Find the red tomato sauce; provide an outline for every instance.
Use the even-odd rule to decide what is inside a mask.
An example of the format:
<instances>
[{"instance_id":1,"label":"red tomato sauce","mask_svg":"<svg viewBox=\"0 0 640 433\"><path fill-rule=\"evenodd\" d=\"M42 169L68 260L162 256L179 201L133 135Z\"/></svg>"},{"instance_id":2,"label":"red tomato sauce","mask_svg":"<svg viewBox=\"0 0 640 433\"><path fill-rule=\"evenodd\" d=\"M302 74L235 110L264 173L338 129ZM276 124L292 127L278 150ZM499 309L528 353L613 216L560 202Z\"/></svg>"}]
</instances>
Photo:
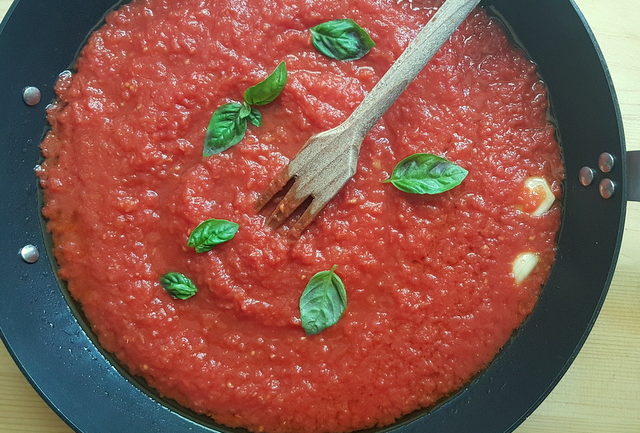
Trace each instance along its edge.
<instances>
[{"instance_id":1,"label":"red tomato sauce","mask_svg":"<svg viewBox=\"0 0 640 433\"><path fill-rule=\"evenodd\" d=\"M441 1L227 0L136 0L106 16L106 24L91 36L77 61L77 72L58 81L58 103L48 112L52 129L41 146L46 159L40 175L46 198L45 211L62 277L82 307L104 347L161 393L228 426L241 426L257 432L333 433L389 424L404 414L429 406L461 387L492 359L532 309L553 262L561 212L558 204L541 217L532 217L520 204L524 179L533 176L544 176L558 196L564 172L555 130L547 121L548 98L533 63L511 43L500 23L478 8L364 140L358 173L298 240L264 227L265 217L254 212L255 199L311 135L343 122L435 11ZM250 127L246 138L231 150L206 159L200 155L210 115L220 104L241 99L245 89L263 79L281 60L288 64L289 82L279 99L263 109L264 126ZM418 151L443 156L469 170L469 177L458 188L436 196L410 195L383 183L400 160ZM313 337L306 337L300 324L298 299L311 276L334 265L345 284L350 302L340 323ZM308 28L335 18L352 18L368 31L377 44L364 59L341 63L322 56L311 46ZM240 223L236 238L206 254L197 254L186 246L187 235L201 222L214 217ZM159 277L170 271L185 273L199 287L199 294L186 301L172 299L159 284ZM523 251L538 253L540 262L531 275L518 286L510 272L513 259Z\"/></svg>"}]
</instances>

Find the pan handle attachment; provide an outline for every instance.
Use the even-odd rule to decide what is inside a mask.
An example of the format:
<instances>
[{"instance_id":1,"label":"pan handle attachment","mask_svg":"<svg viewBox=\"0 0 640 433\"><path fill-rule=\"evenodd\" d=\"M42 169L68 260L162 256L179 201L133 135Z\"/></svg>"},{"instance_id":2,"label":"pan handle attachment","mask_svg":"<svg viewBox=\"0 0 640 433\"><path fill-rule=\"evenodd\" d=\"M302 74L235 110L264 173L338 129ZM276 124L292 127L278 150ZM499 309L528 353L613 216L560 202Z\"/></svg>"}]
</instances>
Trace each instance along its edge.
<instances>
[{"instance_id":1,"label":"pan handle attachment","mask_svg":"<svg viewBox=\"0 0 640 433\"><path fill-rule=\"evenodd\" d=\"M640 150L635 151L627 151L628 167L628 178L629 190L628 199L631 201L636 201L640 202Z\"/></svg>"}]
</instances>

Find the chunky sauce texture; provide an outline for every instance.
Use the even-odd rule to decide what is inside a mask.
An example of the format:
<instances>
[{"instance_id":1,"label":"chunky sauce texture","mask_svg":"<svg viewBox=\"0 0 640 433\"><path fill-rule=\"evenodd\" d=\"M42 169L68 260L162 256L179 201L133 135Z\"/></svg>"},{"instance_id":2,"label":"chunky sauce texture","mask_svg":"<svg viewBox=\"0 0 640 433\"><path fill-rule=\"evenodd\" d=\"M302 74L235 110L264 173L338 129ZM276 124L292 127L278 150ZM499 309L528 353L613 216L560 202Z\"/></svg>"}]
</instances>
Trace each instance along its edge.
<instances>
[{"instance_id":1,"label":"chunky sauce texture","mask_svg":"<svg viewBox=\"0 0 640 433\"><path fill-rule=\"evenodd\" d=\"M554 129L547 121L548 98L533 63L511 43L501 25L478 8L371 132L363 144L358 173L298 240L263 227L265 218L254 211L255 199L310 135L337 125L352 111L432 15L441 1L351 0L135 0L106 16L106 24L92 35L77 61L77 72L58 81L58 103L48 112L52 128L41 146L46 159L39 173L47 202L44 207L62 277L83 308L102 344L135 374L143 377L162 394L229 426L242 426L257 432L333 433L389 424L402 415L437 402L465 384L492 359L532 309L553 262L561 212L558 204L541 217L531 217L523 200L523 182L532 175L546 178L559 198L563 167ZM206 127L213 111L223 103L241 99L245 89L265 78L280 61L286 61L290 81L279 99L263 109L264 127L250 127L246 139L225 153L208 158L201 156ZM471 172L460 187L438 196L409 195L383 183L399 160L418 151L443 155ZM350 304L341 322L316 336L306 337L300 325L298 299L311 276L336 264L347 289ZM338 62L318 54L310 43L309 27L335 18L353 18L378 42L369 55L355 62ZM227 219L241 224L236 238L204 255L185 247L189 231L208 218ZM183 272L197 284L200 293L186 301L173 300L159 284L160 276L170 271ZM511 262L523 251L538 253L541 262L520 286L511 275Z\"/></svg>"}]
</instances>

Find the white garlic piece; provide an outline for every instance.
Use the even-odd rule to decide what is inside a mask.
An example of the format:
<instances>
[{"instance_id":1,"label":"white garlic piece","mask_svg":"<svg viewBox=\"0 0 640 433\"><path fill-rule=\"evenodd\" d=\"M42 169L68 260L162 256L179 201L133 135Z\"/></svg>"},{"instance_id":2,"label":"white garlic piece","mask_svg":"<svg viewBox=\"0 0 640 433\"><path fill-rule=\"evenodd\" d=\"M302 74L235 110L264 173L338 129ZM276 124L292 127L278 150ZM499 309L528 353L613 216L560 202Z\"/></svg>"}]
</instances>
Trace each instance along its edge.
<instances>
[{"instance_id":1,"label":"white garlic piece","mask_svg":"<svg viewBox=\"0 0 640 433\"><path fill-rule=\"evenodd\" d=\"M531 177L525 180L525 187L533 194L542 198L537 208L531 214L535 216L540 216L547 212L552 206L556 199L556 198L552 191L548 182L542 177Z\"/></svg>"},{"instance_id":2,"label":"white garlic piece","mask_svg":"<svg viewBox=\"0 0 640 433\"><path fill-rule=\"evenodd\" d=\"M512 267L512 274L517 284L521 284L531 273L535 268L539 262L539 258L538 254L530 252L525 252L518 255L514 261Z\"/></svg>"}]
</instances>

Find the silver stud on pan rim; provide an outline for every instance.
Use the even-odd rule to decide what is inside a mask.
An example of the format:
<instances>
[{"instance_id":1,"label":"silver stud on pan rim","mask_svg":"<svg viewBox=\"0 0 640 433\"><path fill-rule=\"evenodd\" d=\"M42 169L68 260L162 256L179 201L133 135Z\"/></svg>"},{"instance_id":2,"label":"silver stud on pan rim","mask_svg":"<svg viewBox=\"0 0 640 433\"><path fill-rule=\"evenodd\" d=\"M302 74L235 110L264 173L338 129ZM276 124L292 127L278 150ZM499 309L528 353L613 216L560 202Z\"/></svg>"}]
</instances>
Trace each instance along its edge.
<instances>
[{"instance_id":1,"label":"silver stud on pan rim","mask_svg":"<svg viewBox=\"0 0 640 433\"><path fill-rule=\"evenodd\" d=\"M603 173L607 173L611 172L615 164L615 160L612 154L608 153L609 152L605 152L599 155L598 164L599 168Z\"/></svg>"},{"instance_id":2,"label":"silver stud on pan rim","mask_svg":"<svg viewBox=\"0 0 640 433\"><path fill-rule=\"evenodd\" d=\"M580 169L579 174L579 180L581 184L585 187L589 186L592 184L595 175L594 170L589 167L585 166Z\"/></svg>"},{"instance_id":3,"label":"silver stud on pan rim","mask_svg":"<svg viewBox=\"0 0 640 433\"><path fill-rule=\"evenodd\" d=\"M24 88L22 96L25 103L29 106L34 106L40 103L42 97L41 92L37 87L31 86Z\"/></svg>"},{"instance_id":4,"label":"silver stud on pan rim","mask_svg":"<svg viewBox=\"0 0 640 433\"><path fill-rule=\"evenodd\" d=\"M601 181L599 185L599 190L601 197L605 199L609 199L614 195L616 187L615 188L615 184L610 178L606 178L602 180Z\"/></svg>"},{"instance_id":5,"label":"silver stud on pan rim","mask_svg":"<svg viewBox=\"0 0 640 433\"><path fill-rule=\"evenodd\" d=\"M33 264L37 262L40 256L38 248L35 246L30 244L25 246L20 249L19 254L24 261L29 264Z\"/></svg>"}]
</instances>

